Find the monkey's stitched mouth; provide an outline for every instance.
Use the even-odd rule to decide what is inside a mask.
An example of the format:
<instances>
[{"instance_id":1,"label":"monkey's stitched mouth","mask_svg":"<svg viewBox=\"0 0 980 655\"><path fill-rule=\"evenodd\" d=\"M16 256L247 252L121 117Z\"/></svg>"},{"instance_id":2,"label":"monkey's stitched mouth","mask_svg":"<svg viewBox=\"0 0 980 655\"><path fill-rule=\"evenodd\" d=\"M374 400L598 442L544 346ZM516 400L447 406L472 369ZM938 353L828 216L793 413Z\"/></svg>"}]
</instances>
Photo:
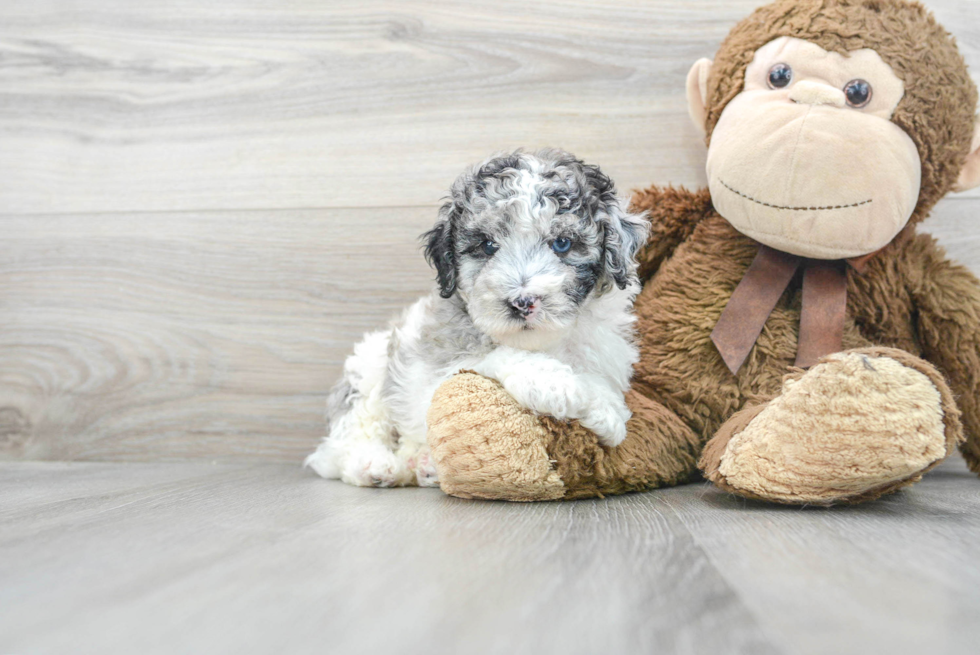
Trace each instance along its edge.
<instances>
[{"instance_id":1,"label":"monkey's stitched mouth","mask_svg":"<svg viewBox=\"0 0 980 655\"><path fill-rule=\"evenodd\" d=\"M760 205L781 210L802 211L818 211L851 208L857 207L872 203L872 198L861 202L851 204L830 206L801 206L797 207L776 205L759 200L745 194L733 188L726 183L722 179L718 178L718 180L725 188L739 196Z\"/></svg>"}]
</instances>

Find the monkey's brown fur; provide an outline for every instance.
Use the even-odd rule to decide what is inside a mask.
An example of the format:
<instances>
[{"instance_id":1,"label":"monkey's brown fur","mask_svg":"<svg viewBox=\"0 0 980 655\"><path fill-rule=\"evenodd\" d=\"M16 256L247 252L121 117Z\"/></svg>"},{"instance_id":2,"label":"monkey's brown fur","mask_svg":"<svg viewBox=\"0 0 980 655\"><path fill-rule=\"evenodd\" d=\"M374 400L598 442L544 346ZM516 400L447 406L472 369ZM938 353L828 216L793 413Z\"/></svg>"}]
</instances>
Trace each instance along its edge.
<instances>
[{"instance_id":1,"label":"monkey's brown fur","mask_svg":"<svg viewBox=\"0 0 980 655\"><path fill-rule=\"evenodd\" d=\"M696 476L699 456L705 476L723 488L754 498L751 490L731 488L719 470L719 460L730 439L780 393L786 377L799 380L803 372L794 368L801 304L800 274L787 288L737 377L728 372L709 336L719 316L758 250L758 243L740 234L713 209L708 192L655 187L634 194L633 207L648 211L654 230L638 258L644 287L636 303L641 356L627 401L634 413L626 442L613 450L599 446L594 435L577 425L532 417L539 432L532 440L543 445L537 460L551 476L547 494L518 477L464 478L487 461L507 465L508 451L499 445L512 426L499 418L501 402L520 412L496 383L471 374L458 375L438 390L430 412L430 441L445 491L461 496L529 500L615 494L680 483ZM954 185L973 137L977 93L951 38L920 5L884 0L783 0L761 8L733 29L719 51L708 84L707 138L725 105L741 91L745 69L757 48L780 36L799 37L840 53L864 47L875 49L904 81L907 93L892 118L916 143L922 162L922 187L916 211L907 227L859 273L849 268L844 348L868 357L886 356L922 374L940 393L946 453L958 442L971 469L980 474L980 284L966 268L949 262L932 237L915 233L915 226ZM936 461L906 477L855 493L829 493L825 502L859 502L917 481ZM795 502L791 497L766 497L777 502Z\"/></svg>"}]
</instances>

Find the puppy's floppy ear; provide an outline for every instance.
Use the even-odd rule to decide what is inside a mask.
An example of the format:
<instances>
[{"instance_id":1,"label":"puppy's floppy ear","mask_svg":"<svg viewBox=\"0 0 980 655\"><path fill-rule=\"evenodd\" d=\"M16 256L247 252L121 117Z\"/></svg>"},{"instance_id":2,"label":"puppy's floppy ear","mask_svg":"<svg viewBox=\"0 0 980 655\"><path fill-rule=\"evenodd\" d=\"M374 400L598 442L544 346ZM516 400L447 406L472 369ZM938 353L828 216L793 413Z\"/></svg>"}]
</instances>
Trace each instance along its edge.
<instances>
[{"instance_id":1,"label":"puppy's floppy ear","mask_svg":"<svg viewBox=\"0 0 980 655\"><path fill-rule=\"evenodd\" d=\"M629 213L623 209L621 200L617 199L613 203L607 204L607 219L604 223L604 255L606 272L615 282L620 289L625 289L629 284L637 279L635 253L646 241L650 226L643 213L637 214Z\"/></svg>"},{"instance_id":2,"label":"puppy's floppy ear","mask_svg":"<svg viewBox=\"0 0 980 655\"><path fill-rule=\"evenodd\" d=\"M439 285L441 298L450 298L456 290L457 266L453 240L453 217L458 211L453 202L446 202L439 211L439 218L434 228L420 236L424 243L424 252L427 262L437 270L437 281Z\"/></svg>"},{"instance_id":3,"label":"puppy's floppy ear","mask_svg":"<svg viewBox=\"0 0 980 655\"><path fill-rule=\"evenodd\" d=\"M603 255L605 272L616 284L620 289L625 289L636 277L636 268L635 253L645 243L651 226L643 213L635 214L629 212L624 208L625 201L617 197L613 182L595 166L584 165L585 176L589 186L589 195L593 197L594 219L603 227Z\"/></svg>"}]
</instances>

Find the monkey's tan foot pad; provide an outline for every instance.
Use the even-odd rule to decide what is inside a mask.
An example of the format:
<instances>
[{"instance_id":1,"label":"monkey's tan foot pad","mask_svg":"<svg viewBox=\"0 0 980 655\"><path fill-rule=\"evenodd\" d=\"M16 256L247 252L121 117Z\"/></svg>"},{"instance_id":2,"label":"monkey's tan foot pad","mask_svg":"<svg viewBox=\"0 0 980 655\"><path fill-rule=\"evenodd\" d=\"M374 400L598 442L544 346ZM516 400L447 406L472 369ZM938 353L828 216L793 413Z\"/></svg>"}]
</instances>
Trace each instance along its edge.
<instances>
[{"instance_id":1,"label":"monkey's tan foot pad","mask_svg":"<svg viewBox=\"0 0 980 655\"><path fill-rule=\"evenodd\" d=\"M459 497L523 501L552 500L562 498L565 492L564 485L546 451L548 433L536 416L516 403L498 382L473 373L463 372L443 383L435 393L428 414L428 440L438 473L441 488L447 494Z\"/></svg>"},{"instance_id":2,"label":"monkey's tan foot pad","mask_svg":"<svg viewBox=\"0 0 980 655\"><path fill-rule=\"evenodd\" d=\"M780 395L764 405L746 409L732 416L705 447L700 464L706 476L722 489L751 498L789 504L820 504L853 503L869 500L920 480L922 474L943 460L960 439L962 431L953 398L941 375L929 364L904 351L881 348L865 348L828 356L808 371L786 376Z\"/></svg>"}]
</instances>

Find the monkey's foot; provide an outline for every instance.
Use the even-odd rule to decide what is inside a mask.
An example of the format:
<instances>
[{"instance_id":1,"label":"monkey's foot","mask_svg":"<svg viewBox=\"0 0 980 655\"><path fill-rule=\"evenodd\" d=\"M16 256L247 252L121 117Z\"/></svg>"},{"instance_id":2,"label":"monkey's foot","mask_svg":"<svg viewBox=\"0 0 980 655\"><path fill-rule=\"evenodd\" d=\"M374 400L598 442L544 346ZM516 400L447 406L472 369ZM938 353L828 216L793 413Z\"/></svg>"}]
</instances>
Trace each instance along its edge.
<instances>
[{"instance_id":1,"label":"monkey's foot","mask_svg":"<svg viewBox=\"0 0 980 655\"><path fill-rule=\"evenodd\" d=\"M941 375L930 364L906 352L884 348L864 348L831 355L806 372L786 376L781 393L767 404L742 410L730 418L704 448L700 464L705 476L722 489L750 498L790 504L817 504L854 503L872 499L918 481L922 474L942 461L961 438L962 430L953 398Z\"/></svg>"},{"instance_id":2,"label":"monkey's foot","mask_svg":"<svg viewBox=\"0 0 980 655\"><path fill-rule=\"evenodd\" d=\"M428 441L438 472L439 484L446 494L464 498L479 498L518 501L554 500L564 497L565 487L546 449L548 432L537 417L522 407L494 380L472 373L461 373L442 384L436 392L428 413Z\"/></svg>"}]
</instances>

